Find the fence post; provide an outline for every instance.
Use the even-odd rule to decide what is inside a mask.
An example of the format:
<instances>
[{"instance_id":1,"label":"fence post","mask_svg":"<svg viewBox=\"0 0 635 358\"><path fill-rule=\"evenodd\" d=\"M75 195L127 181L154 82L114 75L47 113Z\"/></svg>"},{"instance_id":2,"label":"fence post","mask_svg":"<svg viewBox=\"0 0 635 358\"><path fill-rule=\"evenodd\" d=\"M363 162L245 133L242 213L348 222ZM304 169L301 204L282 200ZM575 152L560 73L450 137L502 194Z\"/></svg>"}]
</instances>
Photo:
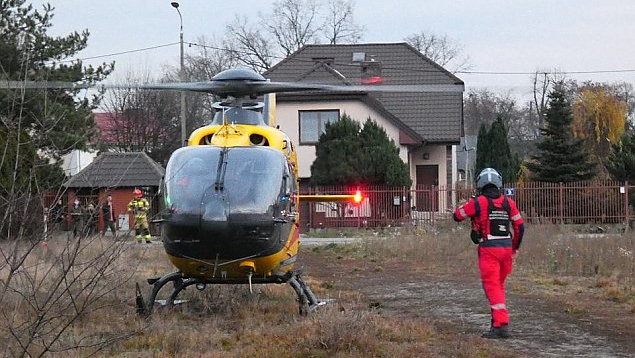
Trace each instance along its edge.
<instances>
[{"instance_id":1,"label":"fence post","mask_svg":"<svg viewBox=\"0 0 635 358\"><path fill-rule=\"evenodd\" d=\"M625 212L624 210L625 216L625 232L628 232L630 228L630 217L629 190L629 184L627 180L624 184L625 192L624 191L625 198L625 202L624 206Z\"/></svg>"},{"instance_id":2,"label":"fence post","mask_svg":"<svg viewBox=\"0 0 635 358\"><path fill-rule=\"evenodd\" d=\"M564 224L564 213L563 194L563 184L561 181L559 184L559 208L560 224Z\"/></svg>"}]
</instances>

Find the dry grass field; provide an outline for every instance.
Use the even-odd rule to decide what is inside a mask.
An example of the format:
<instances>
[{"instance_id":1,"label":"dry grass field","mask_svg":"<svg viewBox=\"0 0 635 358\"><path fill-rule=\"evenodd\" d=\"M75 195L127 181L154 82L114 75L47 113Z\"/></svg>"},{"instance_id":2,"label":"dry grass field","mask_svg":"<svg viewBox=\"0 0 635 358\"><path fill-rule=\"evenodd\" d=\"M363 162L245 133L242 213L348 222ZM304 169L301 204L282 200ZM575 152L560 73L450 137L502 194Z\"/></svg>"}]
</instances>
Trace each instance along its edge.
<instances>
[{"instance_id":1,"label":"dry grass field","mask_svg":"<svg viewBox=\"0 0 635 358\"><path fill-rule=\"evenodd\" d=\"M383 287L386 291L398 282L476 282L475 250L464 227L447 224L434 230L412 228L380 233L361 231L362 240L354 244L304 248L300 263L308 282L319 297L336 299L334 303L321 307L309 317L298 317L294 292L285 285L256 286L256 293L250 295L246 286L207 287L202 293L190 287L181 297L190 301L171 310L160 309L150 318L139 318L134 311L134 284L139 282L147 295L148 287L144 280L173 270L159 245L140 245L127 241L113 241L110 237L75 240L62 236L53 237L46 246L4 243L5 260L0 266L1 289L0 355L12 356L236 357L251 356L274 357L387 357L398 356L499 357L532 355L532 348L516 349L515 345L483 340L463 325L397 307L391 300L365 287ZM542 299L562 306L561 313L572 320L598 314L613 331L632 331L635 314L633 235L617 234L599 238L578 238L565 226L530 226L509 287L515 294ZM481 293L473 297L486 306ZM618 343L627 352L634 347ZM452 305L451 300L437 305Z\"/></svg>"}]
</instances>

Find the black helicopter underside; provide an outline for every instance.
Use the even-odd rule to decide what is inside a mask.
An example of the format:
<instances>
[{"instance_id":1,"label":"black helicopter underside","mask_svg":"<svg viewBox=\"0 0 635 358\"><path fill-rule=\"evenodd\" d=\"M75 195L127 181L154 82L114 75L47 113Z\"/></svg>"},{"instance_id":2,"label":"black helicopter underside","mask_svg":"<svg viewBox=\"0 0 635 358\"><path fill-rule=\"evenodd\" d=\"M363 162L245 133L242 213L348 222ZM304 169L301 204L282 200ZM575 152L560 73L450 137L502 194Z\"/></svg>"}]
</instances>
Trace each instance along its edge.
<instances>
[{"instance_id":1,"label":"black helicopter underside","mask_svg":"<svg viewBox=\"0 0 635 358\"><path fill-rule=\"evenodd\" d=\"M230 260L251 257L260 257L273 254L281 250L289 238L292 226L292 222L284 223L277 223L272 220L258 220L245 215L236 215L232 215L227 222L204 222L199 225L199 218L195 216L187 217L174 217L163 223L162 236L166 252L175 257L187 258L201 260Z\"/></svg>"}]
</instances>

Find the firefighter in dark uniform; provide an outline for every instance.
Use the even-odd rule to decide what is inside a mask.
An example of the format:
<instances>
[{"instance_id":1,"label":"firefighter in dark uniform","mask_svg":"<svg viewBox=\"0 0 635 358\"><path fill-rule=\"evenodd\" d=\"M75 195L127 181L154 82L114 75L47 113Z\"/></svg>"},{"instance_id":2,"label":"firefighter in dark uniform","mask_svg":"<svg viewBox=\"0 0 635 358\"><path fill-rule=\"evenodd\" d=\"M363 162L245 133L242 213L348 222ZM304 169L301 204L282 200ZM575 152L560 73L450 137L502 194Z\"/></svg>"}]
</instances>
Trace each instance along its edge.
<instances>
[{"instance_id":1,"label":"firefighter in dark uniform","mask_svg":"<svg viewBox=\"0 0 635 358\"><path fill-rule=\"evenodd\" d=\"M111 194L107 194L107 200L102 206L102 212L104 223L104 229L101 236L105 236L106 232L110 228L114 237L116 237L116 227L115 223L116 215L114 209L114 205Z\"/></svg>"},{"instance_id":2,"label":"firefighter in dark uniform","mask_svg":"<svg viewBox=\"0 0 635 358\"><path fill-rule=\"evenodd\" d=\"M71 218L72 222L72 227L73 237L82 236L84 229L84 223L85 212L78 199L75 199L72 207L70 213Z\"/></svg>"},{"instance_id":3,"label":"firefighter in dark uniform","mask_svg":"<svg viewBox=\"0 0 635 358\"><path fill-rule=\"evenodd\" d=\"M144 238L146 243L151 243L151 236L149 231L149 227L147 217L150 207L149 203L143 196L143 192L139 189L135 189L133 193L135 197L128 205L128 212L131 212L134 216L135 221L134 225L135 231L135 238L137 242L141 243Z\"/></svg>"},{"instance_id":4,"label":"firefighter in dark uniform","mask_svg":"<svg viewBox=\"0 0 635 358\"><path fill-rule=\"evenodd\" d=\"M495 169L487 168L480 172L476 181L476 187L480 192L478 196L473 197L465 204L456 209L453 216L456 221L462 221L468 218L472 218L472 240L478 245L478 263L483 287L490 304L492 318L490 330L482 335L486 338L506 338L510 336L508 329L509 317L505 301L505 279L512 271L512 261L520 247L524 232L524 224L515 202L511 198L501 195L502 177ZM512 237L509 226L511 221L514 233Z\"/></svg>"}]
</instances>

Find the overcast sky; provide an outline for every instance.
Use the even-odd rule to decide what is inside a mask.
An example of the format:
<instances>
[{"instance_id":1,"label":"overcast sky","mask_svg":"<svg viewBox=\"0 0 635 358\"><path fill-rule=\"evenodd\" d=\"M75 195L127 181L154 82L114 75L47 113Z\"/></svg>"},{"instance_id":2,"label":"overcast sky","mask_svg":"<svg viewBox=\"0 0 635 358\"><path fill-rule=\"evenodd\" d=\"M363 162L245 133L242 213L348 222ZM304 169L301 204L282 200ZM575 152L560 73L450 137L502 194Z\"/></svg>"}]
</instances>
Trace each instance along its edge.
<instances>
[{"instance_id":1,"label":"overcast sky","mask_svg":"<svg viewBox=\"0 0 635 358\"><path fill-rule=\"evenodd\" d=\"M424 30L438 34L446 34L463 45L465 53L470 57L473 71L517 72L531 72L537 70L585 71L635 69L635 0L535 0L529 1L487 0L402 0L357 0L354 19L366 28L363 42L401 42L407 35ZM179 16L168 0L115 0L99 1L77 0L51 0L55 9L53 34L65 34L73 30L88 29L91 33L88 47L78 57L87 57L175 42L179 39ZM185 41L193 41L199 36L204 35L209 38L222 38L227 24L239 13L256 18L259 11L265 13L269 12L273 1L261 0L235 0L231 1L205 0L180 0L180 7L184 23ZM157 73L166 65L178 66L178 45L165 48L85 62L92 63L108 60L116 60L116 77L122 76L128 71L140 72L146 70ZM526 96L530 89L530 75L493 75L458 74L470 89L486 87L499 92L511 91L515 95ZM609 81L625 81L635 84L635 71L626 73L582 74L568 76L580 80ZM186 48L187 52L195 53L197 48Z\"/></svg>"}]
</instances>

